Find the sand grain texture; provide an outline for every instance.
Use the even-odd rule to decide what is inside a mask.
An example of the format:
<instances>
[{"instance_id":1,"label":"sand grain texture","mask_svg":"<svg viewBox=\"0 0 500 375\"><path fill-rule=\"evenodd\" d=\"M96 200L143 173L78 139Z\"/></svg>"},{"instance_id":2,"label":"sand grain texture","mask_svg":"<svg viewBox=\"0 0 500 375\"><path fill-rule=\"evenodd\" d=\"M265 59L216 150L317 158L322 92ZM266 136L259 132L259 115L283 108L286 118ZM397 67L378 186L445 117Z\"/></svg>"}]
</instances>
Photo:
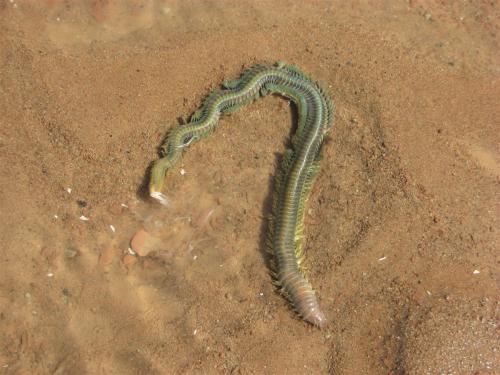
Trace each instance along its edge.
<instances>
[{"instance_id":1,"label":"sand grain texture","mask_svg":"<svg viewBox=\"0 0 500 375\"><path fill-rule=\"evenodd\" d=\"M388 1L384 2L200 1L65 2L55 0L42 2L0 2L0 373L11 374L483 374L500 373L498 329L499 132L500 105L499 6L497 2ZM165 191L172 204L167 210L144 201L147 172L167 129L192 113L209 91L256 63L280 60L295 64L328 87L339 111L306 215L306 266L330 325L322 332L300 321L272 287L263 252L274 175L290 135L293 116L286 100L271 96L222 119L215 135L189 148L180 166L169 175ZM143 258L128 253L131 237L142 228L162 242Z\"/></svg>"}]
</instances>

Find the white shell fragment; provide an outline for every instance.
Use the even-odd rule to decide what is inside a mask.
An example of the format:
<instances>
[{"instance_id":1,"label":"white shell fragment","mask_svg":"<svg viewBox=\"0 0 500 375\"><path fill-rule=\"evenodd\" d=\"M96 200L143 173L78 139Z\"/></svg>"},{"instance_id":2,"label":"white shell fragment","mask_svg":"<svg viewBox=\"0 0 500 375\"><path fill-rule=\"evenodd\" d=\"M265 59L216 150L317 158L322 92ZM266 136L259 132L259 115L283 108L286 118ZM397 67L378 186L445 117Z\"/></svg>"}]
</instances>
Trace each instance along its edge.
<instances>
[{"instance_id":1,"label":"white shell fragment","mask_svg":"<svg viewBox=\"0 0 500 375\"><path fill-rule=\"evenodd\" d=\"M130 255L136 256L138 254L130 247L129 246L128 250L127 250Z\"/></svg>"},{"instance_id":2,"label":"white shell fragment","mask_svg":"<svg viewBox=\"0 0 500 375\"><path fill-rule=\"evenodd\" d=\"M72 188L69 187L65 190L69 193L67 194L71 194L72 190Z\"/></svg>"},{"instance_id":3,"label":"white shell fragment","mask_svg":"<svg viewBox=\"0 0 500 375\"><path fill-rule=\"evenodd\" d=\"M384 256L380 258L379 257L378 261L382 261L386 259L388 257Z\"/></svg>"},{"instance_id":4,"label":"white shell fragment","mask_svg":"<svg viewBox=\"0 0 500 375\"><path fill-rule=\"evenodd\" d=\"M116 231L116 228L112 225L109 225L110 228L113 233L117 232Z\"/></svg>"},{"instance_id":5,"label":"white shell fragment","mask_svg":"<svg viewBox=\"0 0 500 375\"><path fill-rule=\"evenodd\" d=\"M85 221L89 221L89 218L83 215L82 214L79 218L80 220Z\"/></svg>"},{"instance_id":6,"label":"white shell fragment","mask_svg":"<svg viewBox=\"0 0 500 375\"><path fill-rule=\"evenodd\" d=\"M187 173L184 168L181 168L180 170L180 174L183 176Z\"/></svg>"},{"instance_id":7,"label":"white shell fragment","mask_svg":"<svg viewBox=\"0 0 500 375\"><path fill-rule=\"evenodd\" d=\"M476 269L476 270L473 271L473 274L480 274L480 271Z\"/></svg>"}]
</instances>

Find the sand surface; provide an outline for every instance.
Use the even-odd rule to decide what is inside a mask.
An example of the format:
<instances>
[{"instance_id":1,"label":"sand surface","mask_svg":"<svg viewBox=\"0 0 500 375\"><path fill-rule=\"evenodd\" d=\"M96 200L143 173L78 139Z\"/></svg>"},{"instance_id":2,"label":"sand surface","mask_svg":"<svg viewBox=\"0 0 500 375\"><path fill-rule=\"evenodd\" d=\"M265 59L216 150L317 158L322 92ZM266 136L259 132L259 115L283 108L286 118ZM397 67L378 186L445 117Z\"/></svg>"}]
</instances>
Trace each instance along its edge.
<instances>
[{"instance_id":1,"label":"sand surface","mask_svg":"<svg viewBox=\"0 0 500 375\"><path fill-rule=\"evenodd\" d=\"M499 306L500 54L500 4L496 1L300 1L0 1L0 374L500 374ZM336 122L325 147L325 157L307 209L305 247L307 272L330 324L322 331L300 321L272 285L263 253L274 175L293 128L293 115L287 100L270 96L221 120L217 133L187 149L182 162L168 176L165 191L172 205L164 209L145 198L147 171L167 130L195 111L206 94L254 63L280 60L295 64L328 87L337 107ZM128 253L133 234L144 229L150 236L143 256Z\"/></svg>"}]
</instances>

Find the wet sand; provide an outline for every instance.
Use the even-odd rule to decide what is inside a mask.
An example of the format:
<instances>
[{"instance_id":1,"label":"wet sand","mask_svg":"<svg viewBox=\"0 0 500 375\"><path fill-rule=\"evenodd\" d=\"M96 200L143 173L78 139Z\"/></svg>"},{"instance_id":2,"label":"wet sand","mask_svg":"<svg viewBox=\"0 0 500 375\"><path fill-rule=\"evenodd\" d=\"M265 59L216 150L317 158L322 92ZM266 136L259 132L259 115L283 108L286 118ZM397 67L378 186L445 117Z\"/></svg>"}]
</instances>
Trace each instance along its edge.
<instances>
[{"instance_id":1,"label":"wet sand","mask_svg":"<svg viewBox=\"0 0 500 375\"><path fill-rule=\"evenodd\" d=\"M0 2L0 374L500 374L499 305L499 248L500 104L499 3L493 2L387 1L383 2L201 1L12 1ZM167 130L195 111L206 94L254 63L281 60L296 65L329 88L337 108L335 125L325 147L325 156L307 208L305 249L307 272L330 324L321 331L299 320L273 286L266 265L264 246L274 176L293 129L293 110L284 98L267 97L222 119L216 133L186 150L182 163L168 175L165 191L172 204L166 209L146 199L147 171ZM128 250L133 235L142 229L149 234L147 249L140 255Z\"/></svg>"}]
</instances>

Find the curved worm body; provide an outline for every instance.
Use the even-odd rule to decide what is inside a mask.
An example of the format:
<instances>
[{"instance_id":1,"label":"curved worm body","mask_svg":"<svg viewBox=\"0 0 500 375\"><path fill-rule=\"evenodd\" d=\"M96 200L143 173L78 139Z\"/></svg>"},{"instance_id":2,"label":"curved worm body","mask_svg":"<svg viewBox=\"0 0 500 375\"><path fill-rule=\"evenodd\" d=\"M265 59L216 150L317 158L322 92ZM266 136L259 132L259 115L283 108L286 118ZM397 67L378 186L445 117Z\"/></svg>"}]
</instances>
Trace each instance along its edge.
<instances>
[{"instance_id":1,"label":"curved worm body","mask_svg":"<svg viewBox=\"0 0 500 375\"><path fill-rule=\"evenodd\" d=\"M244 72L238 80L224 83L224 89L215 91L208 95L200 109L193 114L188 124L177 127L170 131L162 148L163 157L155 162L152 168L149 187L151 196L165 205L166 197L161 193L166 173L181 157L182 151L192 143L210 134L216 128L220 116L234 111L270 93L275 93L288 98L296 104L298 109L298 123L297 130L292 139L292 148L286 150L281 168L276 177L275 191L272 212L269 223L268 245L272 258L272 273L282 293L291 303L299 315L305 320L321 328L325 325L326 319L319 307L315 293L305 276L302 264L304 256L301 244L303 232L304 207L318 171L324 137L333 124L334 106L329 96L318 84L302 73L295 67L279 63L274 66L266 65L256 65Z\"/></svg>"}]
</instances>

